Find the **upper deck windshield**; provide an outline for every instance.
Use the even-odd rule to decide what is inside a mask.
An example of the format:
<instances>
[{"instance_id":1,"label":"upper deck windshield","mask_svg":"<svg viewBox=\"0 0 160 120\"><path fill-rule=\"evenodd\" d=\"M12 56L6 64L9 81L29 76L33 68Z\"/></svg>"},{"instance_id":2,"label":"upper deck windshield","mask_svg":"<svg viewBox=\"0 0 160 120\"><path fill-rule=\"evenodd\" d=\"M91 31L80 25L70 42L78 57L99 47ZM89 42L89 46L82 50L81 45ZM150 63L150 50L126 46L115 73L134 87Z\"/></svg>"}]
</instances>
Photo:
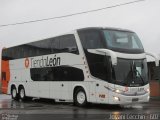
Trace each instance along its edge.
<instances>
[{"instance_id":1,"label":"upper deck windshield","mask_svg":"<svg viewBox=\"0 0 160 120\"><path fill-rule=\"evenodd\" d=\"M98 49L103 48L112 50L117 52L130 53L144 53L144 50L140 40L136 34L136 33L129 31L114 29L89 29L85 30L79 30L78 33L82 42L83 48L88 49Z\"/></svg>"},{"instance_id":2,"label":"upper deck windshield","mask_svg":"<svg viewBox=\"0 0 160 120\"><path fill-rule=\"evenodd\" d=\"M132 53L137 52L135 53L140 52L144 52L144 50L139 38L138 37L135 33L126 31L112 30L103 30L105 41L107 45L108 49L110 49L114 51L123 52L127 52L127 51Z\"/></svg>"}]
</instances>

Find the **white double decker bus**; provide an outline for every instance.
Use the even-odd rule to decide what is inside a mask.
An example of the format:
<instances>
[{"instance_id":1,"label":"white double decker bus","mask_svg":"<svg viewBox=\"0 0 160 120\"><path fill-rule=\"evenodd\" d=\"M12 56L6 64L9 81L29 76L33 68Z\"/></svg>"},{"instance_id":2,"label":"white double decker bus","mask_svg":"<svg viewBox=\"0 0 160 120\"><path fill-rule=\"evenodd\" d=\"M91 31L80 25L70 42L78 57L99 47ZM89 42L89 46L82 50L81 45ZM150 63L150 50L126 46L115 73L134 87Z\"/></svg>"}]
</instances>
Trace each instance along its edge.
<instances>
[{"instance_id":1,"label":"white double decker bus","mask_svg":"<svg viewBox=\"0 0 160 120\"><path fill-rule=\"evenodd\" d=\"M85 106L88 102L93 103L116 104L129 104L137 102L148 102L150 97L148 74L146 56L140 40L136 34L129 30L110 28L104 28L95 27L89 28L79 29L69 33L59 36L42 40L21 45L4 49L3 48L2 55L2 92L5 94L11 94L13 99L17 100L19 99L23 100L35 97L53 99L57 101L71 101L78 106Z\"/></svg>"}]
</instances>

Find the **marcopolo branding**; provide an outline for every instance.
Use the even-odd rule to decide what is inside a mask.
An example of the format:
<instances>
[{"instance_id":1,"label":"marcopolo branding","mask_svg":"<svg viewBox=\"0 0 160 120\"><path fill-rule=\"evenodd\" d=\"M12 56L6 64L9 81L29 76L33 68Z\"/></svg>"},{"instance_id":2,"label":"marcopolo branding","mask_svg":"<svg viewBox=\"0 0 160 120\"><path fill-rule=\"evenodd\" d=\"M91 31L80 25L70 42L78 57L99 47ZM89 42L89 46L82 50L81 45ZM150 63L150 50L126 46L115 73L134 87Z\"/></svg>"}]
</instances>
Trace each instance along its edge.
<instances>
[{"instance_id":1,"label":"marcopolo branding","mask_svg":"<svg viewBox=\"0 0 160 120\"><path fill-rule=\"evenodd\" d=\"M54 57L50 57L46 56L45 57L43 56L40 58L31 58L31 68L45 67L49 67L58 66L60 65L61 61L60 57L57 57L55 54Z\"/></svg>"}]
</instances>

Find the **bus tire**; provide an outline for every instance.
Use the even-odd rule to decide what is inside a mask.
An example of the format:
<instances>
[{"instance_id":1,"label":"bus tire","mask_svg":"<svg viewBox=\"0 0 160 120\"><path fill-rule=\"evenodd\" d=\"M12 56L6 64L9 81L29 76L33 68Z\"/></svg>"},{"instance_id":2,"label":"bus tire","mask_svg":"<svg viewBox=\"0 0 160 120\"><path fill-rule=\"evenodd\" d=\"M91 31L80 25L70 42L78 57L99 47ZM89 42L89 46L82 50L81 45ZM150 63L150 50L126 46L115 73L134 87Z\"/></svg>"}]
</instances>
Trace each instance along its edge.
<instances>
[{"instance_id":1,"label":"bus tire","mask_svg":"<svg viewBox=\"0 0 160 120\"><path fill-rule=\"evenodd\" d=\"M11 96L13 100L19 100L19 97L15 86L14 85L11 89Z\"/></svg>"},{"instance_id":2,"label":"bus tire","mask_svg":"<svg viewBox=\"0 0 160 120\"><path fill-rule=\"evenodd\" d=\"M79 88L75 91L74 96L74 105L81 107L85 107L87 104L87 99L86 94L83 88Z\"/></svg>"},{"instance_id":3,"label":"bus tire","mask_svg":"<svg viewBox=\"0 0 160 120\"><path fill-rule=\"evenodd\" d=\"M25 90L23 86L21 86L19 90L19 96L22 101L25 101L27 98L25 94Z\"/></svg>"}]
</instances>

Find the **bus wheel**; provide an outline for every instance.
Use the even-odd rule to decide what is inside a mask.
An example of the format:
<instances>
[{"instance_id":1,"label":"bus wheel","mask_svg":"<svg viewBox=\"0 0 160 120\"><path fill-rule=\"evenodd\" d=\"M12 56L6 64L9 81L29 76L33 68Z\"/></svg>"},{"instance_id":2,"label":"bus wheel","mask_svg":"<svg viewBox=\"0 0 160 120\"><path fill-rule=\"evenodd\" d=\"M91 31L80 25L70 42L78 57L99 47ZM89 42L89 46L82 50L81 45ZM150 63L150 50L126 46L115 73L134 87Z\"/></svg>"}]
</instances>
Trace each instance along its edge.
<instances>
[{"instance_id":1,"label":"bus wheel","mask_svg":"<svg viewBox=\"0 0 160 120\"><path fill-rule=\"evenodd\" d=\"M20 87L19 94L20 99L23 101L27 100L26 99L25 91L24 87Z\"/></svg>"},{"instance_id":2,"label":"bus wheel","mask_svg":"<svg viewBox=\"0 0 160 120\"><path fill-rule=\"evenodd\" d=\"M74 104L78 106L83 107L87 105L87 99L86 94L83 88L79 88L75 91L74 98Z\"/></svg>"},{"instance_id":3,"label":"bus wheel","mask_svg":"<svg viewBox=\"0 0 160 120\"><path fill-rule=\"evenodd\" d=\"M16 87L12 87L11 89L11 93L12 99L17 100L18 100L19 97L17 93Z\"/></svg>"}]
</instances>

